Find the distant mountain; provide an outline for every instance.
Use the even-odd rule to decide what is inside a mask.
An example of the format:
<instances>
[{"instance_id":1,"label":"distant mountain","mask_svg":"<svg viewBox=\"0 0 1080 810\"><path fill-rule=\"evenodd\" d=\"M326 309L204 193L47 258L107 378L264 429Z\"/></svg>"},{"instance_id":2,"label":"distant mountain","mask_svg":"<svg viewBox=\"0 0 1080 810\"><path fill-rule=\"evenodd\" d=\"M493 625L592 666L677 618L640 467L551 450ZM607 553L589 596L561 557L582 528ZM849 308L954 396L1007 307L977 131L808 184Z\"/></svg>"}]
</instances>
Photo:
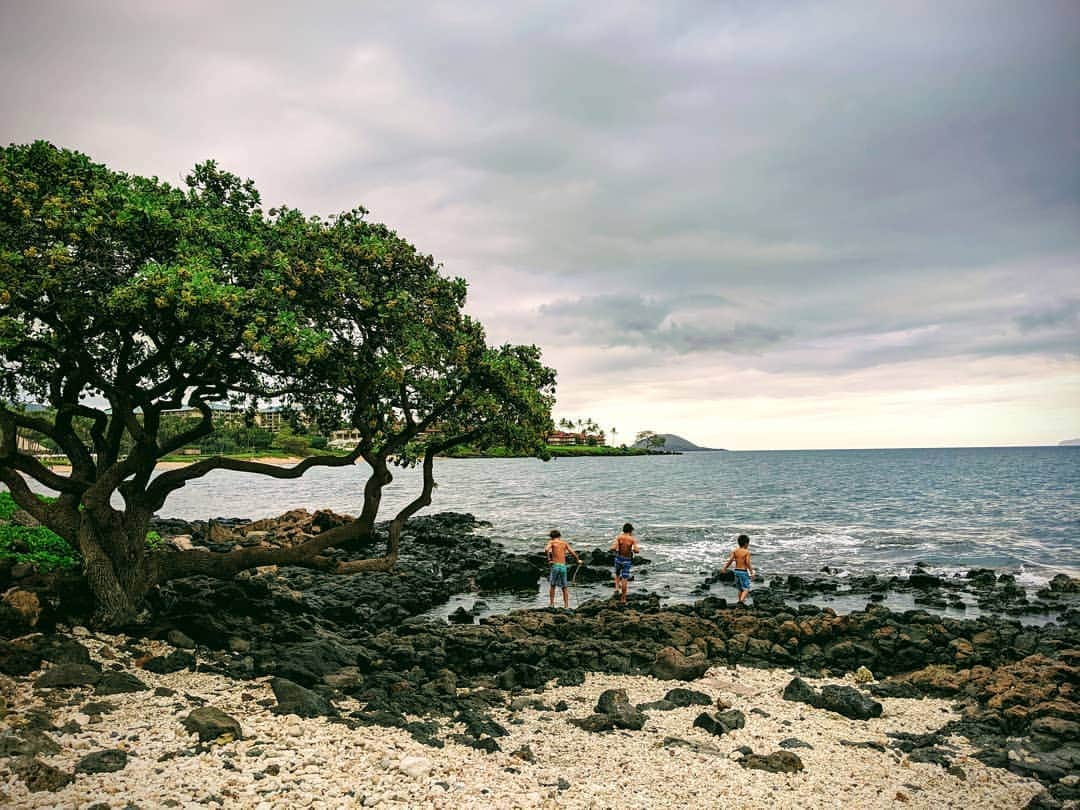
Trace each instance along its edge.
<instances>
[{"instance_id":1,"label":"distant mountain","mask_svg":"<svg viewBox=\"0 0 1080 810\"><path fill-rule=\"evenodd\" d=\"M1075 439L1070 439L1059 442L1059 446L1080 446L1080 438L1073 438Z\"/></svg>"},{"instance_id":2,"label":"distant mountain","mask_svg":"<svg viewBox=\"0 0 1080 810\"><path fill-rule=\"evenodd\" d=\"M663 445L652 445L647 438L636 442L633 446L661 451L674 452L682 452L705 451L713 450L718 448L701 447L680 436L673 434L655 434L656 436L664 439Z\"/></svg>"}]
</instances>

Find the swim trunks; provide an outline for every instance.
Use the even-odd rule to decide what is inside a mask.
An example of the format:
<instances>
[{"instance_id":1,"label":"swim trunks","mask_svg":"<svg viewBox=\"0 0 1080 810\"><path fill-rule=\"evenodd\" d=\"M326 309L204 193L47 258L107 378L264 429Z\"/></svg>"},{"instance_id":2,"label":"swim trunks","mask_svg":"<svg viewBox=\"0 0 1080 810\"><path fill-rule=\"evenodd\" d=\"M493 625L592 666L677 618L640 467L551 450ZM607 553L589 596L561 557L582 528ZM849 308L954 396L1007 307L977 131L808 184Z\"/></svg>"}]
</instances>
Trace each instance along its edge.
<instances>
[{"instance_id":1,"label":"swim trunks","mask_svg":"<svg viewBox=\"0 0 1080 810\"><path fill-rule=\"evenodd\" d=\"M739 590L749 590L751 586L751 580L747 570L739 569L734 569L735 579Z\"/></svg>"},{"instance_id":2,"label":"swim trunks","mask_svg":"<svg viewBox=\"0 0 1080 810\"><path fill-rule=\"evenodd\" d=\"M558 563L552 563L549 578L550 585L554 587L567 587L567 565Z\"/></svg>"},{"instance_id":3,"label":"swim trunks","mask_svg":"<svg viewBox=\"0 0 1080 810\"><path fill-rule=\"evenodd\" d=\"M628 580L630 576L630 571L633 558L616 555L614 561L614 569L615 577Z\"/></svg>"}]
</instances>

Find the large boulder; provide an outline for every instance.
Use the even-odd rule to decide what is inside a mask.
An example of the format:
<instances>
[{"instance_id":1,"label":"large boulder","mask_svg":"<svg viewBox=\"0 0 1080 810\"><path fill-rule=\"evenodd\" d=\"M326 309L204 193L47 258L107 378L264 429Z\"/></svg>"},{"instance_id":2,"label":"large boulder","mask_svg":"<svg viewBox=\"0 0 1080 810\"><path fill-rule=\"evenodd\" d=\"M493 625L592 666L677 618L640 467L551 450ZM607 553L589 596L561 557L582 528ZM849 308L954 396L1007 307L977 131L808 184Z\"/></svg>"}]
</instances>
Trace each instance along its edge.
<instances>
[{"instance_id":1,"label":"large boulder","mask_svg":"<svg viewBox=\"0 0 1080 810\"><path fill-rule=\"evenodd\" d=\"M109 695L148 691L149 687L133 674L127 672L113 671L103 673L94 690L96 694L105 696Z\"/></svg>"},{"instance_id":2,"label":"large boulder","mask_svg":"<svg viewBox=\"0 0 1080 810\"><path fill-rule=\"evenodd\" d=\"M41 603L35 592L15 587L5 592L0 600L4 606L8 607L22 624L27 628L34 628L37 624L42 611Z\"/></svg>"},{"instance_id":3,"label":"large boulder","mask_svg":"<svg viewBox=\"0 0 1080 810\"><path fill-rule=\"evenodd\" d=\"M119 749L107 749L93 752L82 757L75 766L75 773L110 773L122 770L126 767L128 760L128 755L126 751Z\"/></svg>"},{"instance_id":4,"label":"large boulder","mask_svg":"<svg viewBox=\"0 0 1080 810\"><path fill-rule=\"evenodd\" d=\"M801 678L795 676L787 685L783 691L782 695L783 699L788 701L805 703L813 705L816 699L817 695L814 689Z\"/></svg>"},{"instance_id":5,"label":"large boulder","mask_svg":"<svg viewBox=\"0 0 1080 810\"><path fill-rule=\"evenodd\" d=\"M475 577L476 585L484 591L535 589L537 582L544 570L542 566L522 556L508 555L507 557L496 561L480 570Z\"/></svg>"},{"instance_id":6,"label":"large boulder","mask_svg":"<svg viewBox=\"0 0 1080 810\"><path fill-rule=\"evenodd\" d=\"M302 717L337 716L337 712L329 700L313 691L284 678L273 678L270 685L279 704L272 710L278 714L292 714Z\"/></svg>"},{"instance_id":7,"label":"large boulder","mask_svg":"<svg viewBox=\"0 0 1080 810\"><path fill-rule=\"evenodd\" d=\"M588 731L605 731L617 728L635 730L642 729L647 717L630 703L628 695L624 689L610 689L604 691L599 697L594 714L585 718L571 720L572 723Z\"/></svg>"},{"instance_id":8,"label":"large boulder","mask_svg":"<svg viewBox=\"0 0 1080 810\"><path fill-rule=\"evenodd\" d=\"M704 712L698 715L692 725L716 736L721 736L732 731L745 727L745 715L739 710L731 709L711 715Z\"/></svg>"},{"instance_id":9,"label":"large boulder","mask_svg":"<svg viewBox=\"0 0 1080 810\"><path fill-rule=\"evenodd\" d=\"M101 672L93 666L88 664L70 663L57 665L48 669L34 681L35 688L55 688L93 685L99 682L102 676Z\"/></svg>"},{"instance_id":10,"label":"large boulder","mask_svg":"<svg viewBox=\"0 0 1080 810\"><path fill-rule=\"evenodd\" d=\"M214 740L224 735L231 735L233 739L243 739L242 728L237 720L216 707L204 706L194 710L181 722L188 732L198 734L199 740L203 742Z\"/></svg>"},{"instance_id":11,"label":"large boulder","mask_svg":"<svg viewBox=\"0 0 1080 810\"><path fill-rule=\"evenodd\" d=\"M148 660L143 664L143 668L150 672L157 674L167 674L187 669L194 669L196 664L195 658L191 653L178 649L164 656L156 656Z\"/></svg>"},{"instance_id":12,"label":"large boulder","mask_svg":"<svg viewBox=\"0 0 1080 810\"><path fill-rule=\"evenodd\" d=\"M658 652L649 673L655 678L662 680L693 680L701 677L709 669L709 663L704 656L689 657L672 647L665 647Z\"/></svg>"},{"instance_id":13,"label":"large boulder","mask_svg":"<svg viewBox=\"0 0 1080 810\"><path fill-rule=\"evenodd\" d=\"M1052 592L1059 593L1080 593L1080 578L1072 578L1064 574L1058 574L1051 579L1049 583L1049 588Z\"/></svg>"},{"instance_id":14,"label":"large boulder","mask_svg":"<svg viewBox=\"0 0 1080 810\"><path fill-rule=\"evenodd\" d=\"M668 691L664 696L664 700L671 702L677 707L686 707L694 705L699 705L708 706L712 705L712 699L708 694L698 691L679 687Z\"/></svg>"},{"instance_id":15,"label":"large boulder","mask_svg":"<svg viewBox=\"0 0 1080 810\"><path fill-rule=\"evenodd\" d=\"M60 746L47 734L40 730L28 728L20 729L18 733L11 731L0 734L0 757L32 757L38 755L50 756L60 752Z\"/></svg>"},{"instance_id":16,"label":"large boulder","mask_svg":"<svg viewBox=\"0 0 1080 810\"><path fill-rule=\"evenodd\" d=\"M864 720L881 716L883 708L881 704L853 687L830 684L822 687L821 691L816 691L800 678L796 677L788 683L783 692L783 699L803 703L834 712L853 719Z\"/></svg>"},{"instance_id":17,"label":"large boulder","mask_svg":"<svg viewBox=\"0 0 1080 810\"><path fill-rule=\"evenodd\" d=\"M15 761L11 770L23 779L29 791L34 792L47 791L54 792L64 787L72 781L73 776L36 758L23 757Z\"/></svg>"},{"instance_id":18,"label":"large boulder","mask_svg":"<svg viewBox=\"0 0 1080 810\"><path fill-rule=\"evenodd\" d=\"M835 712L851 719L864 720L880 717L883 709L882 705L857 689L849 686L827 685L822 687L816 707Z\"/></svg>"}]
</instances>

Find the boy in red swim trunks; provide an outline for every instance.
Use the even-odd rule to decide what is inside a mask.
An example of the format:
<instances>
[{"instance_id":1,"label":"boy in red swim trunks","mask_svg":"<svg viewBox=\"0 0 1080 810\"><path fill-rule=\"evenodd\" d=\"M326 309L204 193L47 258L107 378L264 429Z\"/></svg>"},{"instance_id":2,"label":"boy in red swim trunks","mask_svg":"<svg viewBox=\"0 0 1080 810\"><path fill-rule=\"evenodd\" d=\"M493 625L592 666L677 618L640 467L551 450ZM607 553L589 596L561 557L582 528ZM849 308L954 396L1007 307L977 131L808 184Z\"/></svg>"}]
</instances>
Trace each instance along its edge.
<instances>
[{"instance_id":1,"label":"boy in red swim trunks","mask_svg":"<svg viewBox=\"0 0 1080 810\"><path fill-rule=\"evenodd\" d=\"M731 564L735 564L734 574L739 592L737 604L744 605L750 590L751 582L754 572L748 547L751 539L745 534L740 534L737 539L738 546L730 555L722 570L726 571Z\"/></svg>"}]
</instances>

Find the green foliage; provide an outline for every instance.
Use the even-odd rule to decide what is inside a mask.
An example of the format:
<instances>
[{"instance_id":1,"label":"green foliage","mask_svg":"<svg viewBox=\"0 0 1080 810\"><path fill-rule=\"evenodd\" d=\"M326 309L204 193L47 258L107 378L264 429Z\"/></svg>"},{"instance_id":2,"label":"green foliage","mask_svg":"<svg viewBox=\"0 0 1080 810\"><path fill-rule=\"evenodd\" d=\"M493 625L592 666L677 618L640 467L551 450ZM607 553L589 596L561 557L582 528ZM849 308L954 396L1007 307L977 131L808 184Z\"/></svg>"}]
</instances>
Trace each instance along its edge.
<instances>
[{"instance_id":1,"label":"green foliage","mask_svg":"<svg viewBox=\"0 0 1080 810\"><path fill-rule=\"evenodd\" d=\"M152 530L147 532L145 542L147 547L152 550L156 550L163 546L164 540L158 532Z\"/></svg>"},{"instance_id":2,"label":"green foliage","mask_svg":"<svg viewBox=\"0 0 1080 810\"><path fill-rule=\"evenodd\" d=\"M286 426L273 435L273 446L289 454L302 457L310 454L309 439L305 436L297 435L290 426Z\"/></svg>"},{"instance_id":3,"label":"green foliage","mask_svg":"<svg viewBox=\"0 0 1080 810\"><path fill-rule=\"evenodd\" d=\"M67 542L45 527L28 527L8 523L19 508L8 491L0 493L0 533L0 558L12 559L20 563L33 563L42 571L47 572L52 570L73 568L79 564L79 555Z\"/></svg>"},{"instance_id":4,"label":"green foliage","mask_svg":"<svg viewBox=\"0 0 1080 810\"><path fill-rule=\"evenodd\" d=\"M0 520L5 522L10 520L19 507L9 493L5 491L0 493Z\"/></svg>"},{"instance_id":5,"label":"green foliage","mask_svg":"<svg viewBox=\"0 0 1080 810\"><path fill-rule=\"evenodd\" d=\"M0 525L0 558L9 558L21 563L33 563L39 570L46 572L58 569L67 569L76 567L79 563L79 557L76 551L64 540L44 527L27 527L15 525Z\"/></svg>"},{"instance_id":6,"label":"green foliage","mask_svg":"<svg viewBox=\"0 0 1080 810\"><path fill-rule=\"evenodd\" d=\"M69 536L83 509L95 511L95 524L113 532L105 546L116 565L135 565L146 551L138 540L148 514L158 511L170 493L213 468L215 462L191 465L189 478L175 470L155 476L155 463L186 447L198 447L206 455L277 447L296 456L324 446L324 433L344 423L361 433L359 449L368 460L408 465L461 444L545 457L556 380L535 346L488 346L482 326L464 313L466 283L443 275L433 259L358 208L324 220L287 208L263 211L256 187L208 162L196 166L182 187L109 169L82 154L40 142L0 148L0 436L29 435L68 457L73 472L62 476L0 441L0 483L28 475L63 495L43 512L43 522ZM289 427L273 437L230 410L269 401L282 404ZM18 402L40 402L47 408L29 413ZM43 553L59 555L58 546L41 546ZM176 415L184 407L193 418Z\"/></svg>"}]
</instances>

